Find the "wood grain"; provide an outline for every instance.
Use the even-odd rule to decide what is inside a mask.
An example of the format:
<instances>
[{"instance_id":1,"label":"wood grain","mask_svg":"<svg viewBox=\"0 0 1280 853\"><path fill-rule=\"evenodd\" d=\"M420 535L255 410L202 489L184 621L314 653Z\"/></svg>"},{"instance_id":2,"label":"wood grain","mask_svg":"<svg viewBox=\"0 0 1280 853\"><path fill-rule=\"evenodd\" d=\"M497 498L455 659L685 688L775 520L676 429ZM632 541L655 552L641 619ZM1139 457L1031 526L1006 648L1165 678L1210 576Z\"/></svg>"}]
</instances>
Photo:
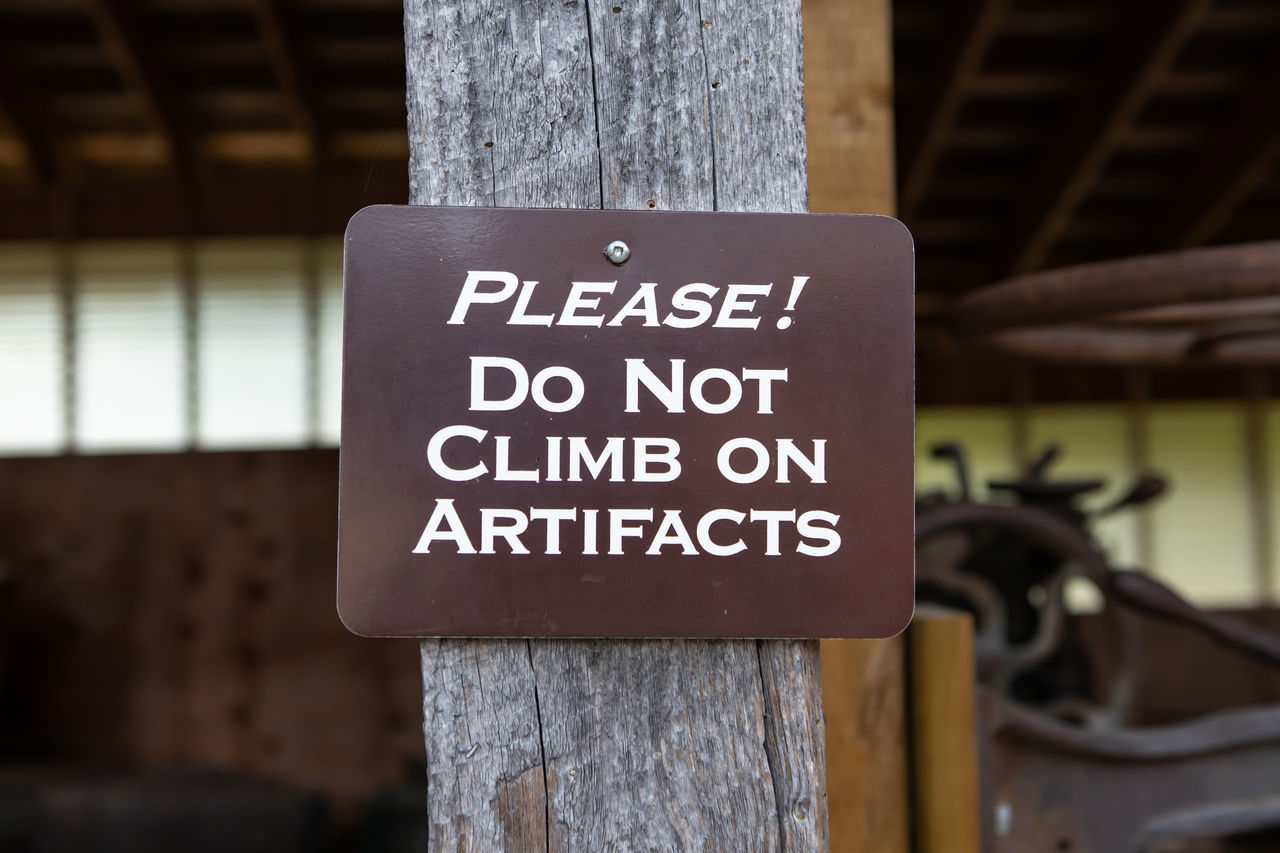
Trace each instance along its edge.
<instances>
[{"instance_id":1,"label":"wood grain","mask_svg":"<svg viewBox=\"0 0 1280 853\"><path fill-rule=\"evenodd\" d=\"M558 641L431 641L422 643L426 746L431 783L432 849L536 849L825 850L826 808L816 642ZM742 7L725 2L503 4L411 1L405 5L411 201L421 204L804 211L806 202L800 11L792 0Z\"/></svg>"},{"instance_id":2,"label":"wood grain","mask_svg":"<svg viewBox=\"0 0 1280 853\"><path fill-rule=\"evenodd\" d=\"M822 640L821 648L823 699L827 723L826 759L827 763L831 850L849 852L905 853L910 849L909 732L905 694L906 666L903 637L882 640Z\"/></svg>"},{"instance_id":3,"label":"wood grain","mask_svg":"<svg viewBox=\"0 0 1280 853\"><path fill-rule=\"evenodd\" d=\"M825 213L871 213L889 215L895 214L895 184L892 44L889 0L806 0L804 9L805 91L809 172L810 210Z\"/></svg>"},{"instance_id":4,"label":"wood grain","mask_svg":"<svg viewBox=\"0 0 1280 853\"><path fill-rule=\"evenodd\" d=\"M815 212L893 214L895 205L890 12L888 0L805 0L804 7L805 93L809 164L810 207ZM900 637L886 640L824 640L821 645L823 700L827 726L826 752L831 849L835 851L905 853L910 845L908 726L905 690L906 668L904 639Z\"/></svg>"},{"instance_id":5,"label":"wood grain","mask_svg":"<svg viewBox=\"0 0 1280 853\"><path fill-rule=\"evenodd\" d=\"M921 607L910 629L914 757L916 849L924 853L978 853L981 846L977 725L972 620L968 615Z\"/></svg>"}]
</instances>

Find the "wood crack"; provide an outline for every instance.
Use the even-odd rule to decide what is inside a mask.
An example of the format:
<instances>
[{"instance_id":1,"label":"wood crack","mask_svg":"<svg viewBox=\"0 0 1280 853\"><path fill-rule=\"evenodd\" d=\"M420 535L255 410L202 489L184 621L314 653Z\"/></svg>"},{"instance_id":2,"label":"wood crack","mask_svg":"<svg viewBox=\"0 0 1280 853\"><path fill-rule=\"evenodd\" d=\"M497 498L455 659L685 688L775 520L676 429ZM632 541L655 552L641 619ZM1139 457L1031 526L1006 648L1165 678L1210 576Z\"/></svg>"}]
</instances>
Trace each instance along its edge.
<instances>
[{"instance_id":1,"label":"wood crack","mask_svg":"<svg viewBox=\"0 0 1280 853\"><path fill-rule=\"evenodd\" d=\"M604 157L601 142L600 105L596 71L592 21L590 0L584 0L584 6L586 17L586 38L589 58L594 118L595 137L599 185L599 209L605 209Z\"/></svg>"},{"instance_id":2,"label":"wood crack","mask_svg":"<svg viewBox=\"0 0 1280 853\"><path fill-rule=\"evenodd\" d=\"M526 647L533 684L534 706L537 726L544 794L544 831L547 853L551 853L550 813L551 807L551 800L549 792L548 773L544 730L538 684L538 675L533 660L531 639L526 639Z\"/></svg>"},{"instance_id":3,"label":"wood crack","mask_svg":"<svg viewBox=\"0 0 1280 853\"><path fill-rule=\"evenodd\" d=\"M710 139L712 210L719 210L717 165L716 152L716 117L713 98L713 89L706 42L706 32L709 22L704 19L701 0L697 0L696 7L698 15L697 25L702 57L708 110L708 117L710 128Z\"/></svg>"},{"instance_id":4,"label":"wood crack","mask_svg":"<svg viewBox=\"0 0 1280 853\"><path fill-rule=\"evenodd\" d=\"M770 698L772 694L766 682L763 657L763 640L756 640L755 645L760 682L762 719L764 731L764 741L763 746L773 792L779 833L778 838L779 852L790 849L785 797L780 777L781 761L777 753L777 729L778 721L775 715L770 712Z\"/></svg>"}]
</instances>

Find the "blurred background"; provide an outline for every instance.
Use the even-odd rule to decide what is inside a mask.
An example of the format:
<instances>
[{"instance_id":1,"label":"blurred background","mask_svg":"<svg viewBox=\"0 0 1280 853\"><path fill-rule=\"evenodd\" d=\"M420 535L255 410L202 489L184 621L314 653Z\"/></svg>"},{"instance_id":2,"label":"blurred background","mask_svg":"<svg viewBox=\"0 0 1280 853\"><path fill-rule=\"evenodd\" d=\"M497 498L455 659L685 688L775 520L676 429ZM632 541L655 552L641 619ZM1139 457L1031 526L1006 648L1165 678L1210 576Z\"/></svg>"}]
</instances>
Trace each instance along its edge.
<instances>
[{"instance_id":1,"label":"blurred background","mask_svg":"<svg viewBox=\"0 0 1280 853\"><path fill-rule=\"evenodd\" d=\"M162 850L164 820L201 820L245 849L227 818L255 802L279 849L395 849L413 839L421 699L415 643L359 640L344 631L333 610L340 385L341 229L360 206L407 201L403 42L400 0L0 0L0 769L0 850L45 838L43 849L85 849L97 826L89 808L36 817L22 805L43 784L82 804L105 786L119 793L141 834ZM918 269L918 488L955 493L955 469L929 452L945 440L967 449L978 500L988 479L1012 479L1048 443L1063 446L1058 474L1106 479L1090 506L1110 502L1144 471L1165 474L1171 489L1146 511L1109 517L1094 530L1116 565L1142 567L1200 606L1267 613L1279 594L1280 418L1268 363L1107 364L1029 359L958 339L950 315L966 294L1014 275L1148 253L1280 237L1280 4L1270 0L1107 2L1100 0L892 0L869 49L890 52L892 73L869 100L844 93L833 57L807 75L813 209L884 212L883 205L849 206L843 164L817 156L818 132L874 147L877 116L892 116L897 212L916 236ZM1077 613L1100 608L1099 592L1084 586L1067 601ZM1256 698L1262 689L1241 675L1231 689Z\"/></svg>"}]
</instances>

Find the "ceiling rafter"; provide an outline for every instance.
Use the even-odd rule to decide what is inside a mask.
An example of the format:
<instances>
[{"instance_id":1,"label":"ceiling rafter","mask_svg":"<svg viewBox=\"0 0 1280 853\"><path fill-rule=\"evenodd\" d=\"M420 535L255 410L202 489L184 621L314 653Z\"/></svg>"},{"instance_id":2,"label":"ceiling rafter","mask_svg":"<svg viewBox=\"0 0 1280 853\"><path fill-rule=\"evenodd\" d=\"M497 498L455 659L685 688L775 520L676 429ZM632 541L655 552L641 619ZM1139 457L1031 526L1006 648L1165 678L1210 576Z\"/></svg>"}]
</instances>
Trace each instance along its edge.
<instances>
[{"instance_id":1,"label":"ceiling rafter","mask_svg":"<svg viewBox=\"0 0 1280 853\"><path fill-rule=\"evenodd\" d=\"M30 84L13 65L9 57L0 52L0 112L4 113L39 183L48 186L57 182L59 171L54 141L48 126L46 117L38 105L40 101Z\"/></svg>"},{"instance_id":2,"label":"ceiling rafter","mask_svg":"<svg viewBox=\"0 0 1280 853\"><path fill-rule=\"evenodd\" d=\"M268 58L295 127L307 137L311 152L311 159L316 160L324 154L313 97L302 70L299 47L292 31L287 25L284 13L278 0L248 0L259 26Z\"/></svg>"},{"instance_id":3,"label":"ceiling rafter","mask_svg":"<svg viewBox=\"0 0 1280 853\"><path fill-rule=\"evenodd\" d=\"M1008 217L994 233L987 262L987 275L993 280L1039 268L1158 85L1211 10L1212 0L1144 0L1127 5L1118 13L1094 68L1039 156L1010 207Z\"/></svg>"},{"instance_id":4,"label":"ceiling rafter","mask_svg":"<svg viewBox=\"0 0 1280 853\"><path fill-rule=\"evenodd\" d=\"M899 210L904 219L913 216L934 173L971 81L976 77L988 48L1007 9L1007 0L968 0L954 5L940 32L941 46L932 69L916 96L915 108L901 122L904 144Z\"/></svg>"},{"instance_id":5,"label":"ceiling rafter","mask_svg":"<svg viewBox=\"0 0 1280 853\"><path fill-rule=\"evenodd\" d=\"M189 175L193 167L193 147L176 112L175 101L166 82L167 78L141 34L136 11L131 0L85 0L87 6L104 48L125 84L140 99L147 121L162 138L170 154L175 169L182 175Z\"/></svg>"},{"instance_id":6,"label":"ceiling rafter","mask_svg":"<svg viewBox=\"0 0 1280 853\"><path fill-rule=\"evenodd\" d=\"M1215 132L1188 159L1178 173L1187 179L1175 182L1152 208L1153 216L1137 241L1142 250L1153 251L1197 245L1209 242L1219 233L1238 206L1265 178L1280 152L1280 112L1268 106L1280 89L1280 55L1273 55L1247 82Z\"/></svg>"}]
</instances>

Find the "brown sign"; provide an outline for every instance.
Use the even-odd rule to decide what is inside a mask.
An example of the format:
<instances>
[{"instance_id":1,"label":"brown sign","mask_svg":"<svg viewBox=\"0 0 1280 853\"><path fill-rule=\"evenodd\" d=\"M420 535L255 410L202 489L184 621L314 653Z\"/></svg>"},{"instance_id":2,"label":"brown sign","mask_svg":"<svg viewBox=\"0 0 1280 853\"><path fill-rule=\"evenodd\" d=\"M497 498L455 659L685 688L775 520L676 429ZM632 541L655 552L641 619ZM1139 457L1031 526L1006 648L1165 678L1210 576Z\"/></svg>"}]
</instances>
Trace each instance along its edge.
<instances>
[{"instance_id":1,"label":"brown sign","mask_svg":"<svg viewBox=\"0 0 1280 853\"><path fill-rule=\"evenodd\" d=\"M345 625L359 634L389 636L730 637L876 637L900 632L913 610L913 245L907 230L892 218L863 216L494 209L378 206L360 211L347 226L338 606Z\"/></svg>"}]
</instances>

